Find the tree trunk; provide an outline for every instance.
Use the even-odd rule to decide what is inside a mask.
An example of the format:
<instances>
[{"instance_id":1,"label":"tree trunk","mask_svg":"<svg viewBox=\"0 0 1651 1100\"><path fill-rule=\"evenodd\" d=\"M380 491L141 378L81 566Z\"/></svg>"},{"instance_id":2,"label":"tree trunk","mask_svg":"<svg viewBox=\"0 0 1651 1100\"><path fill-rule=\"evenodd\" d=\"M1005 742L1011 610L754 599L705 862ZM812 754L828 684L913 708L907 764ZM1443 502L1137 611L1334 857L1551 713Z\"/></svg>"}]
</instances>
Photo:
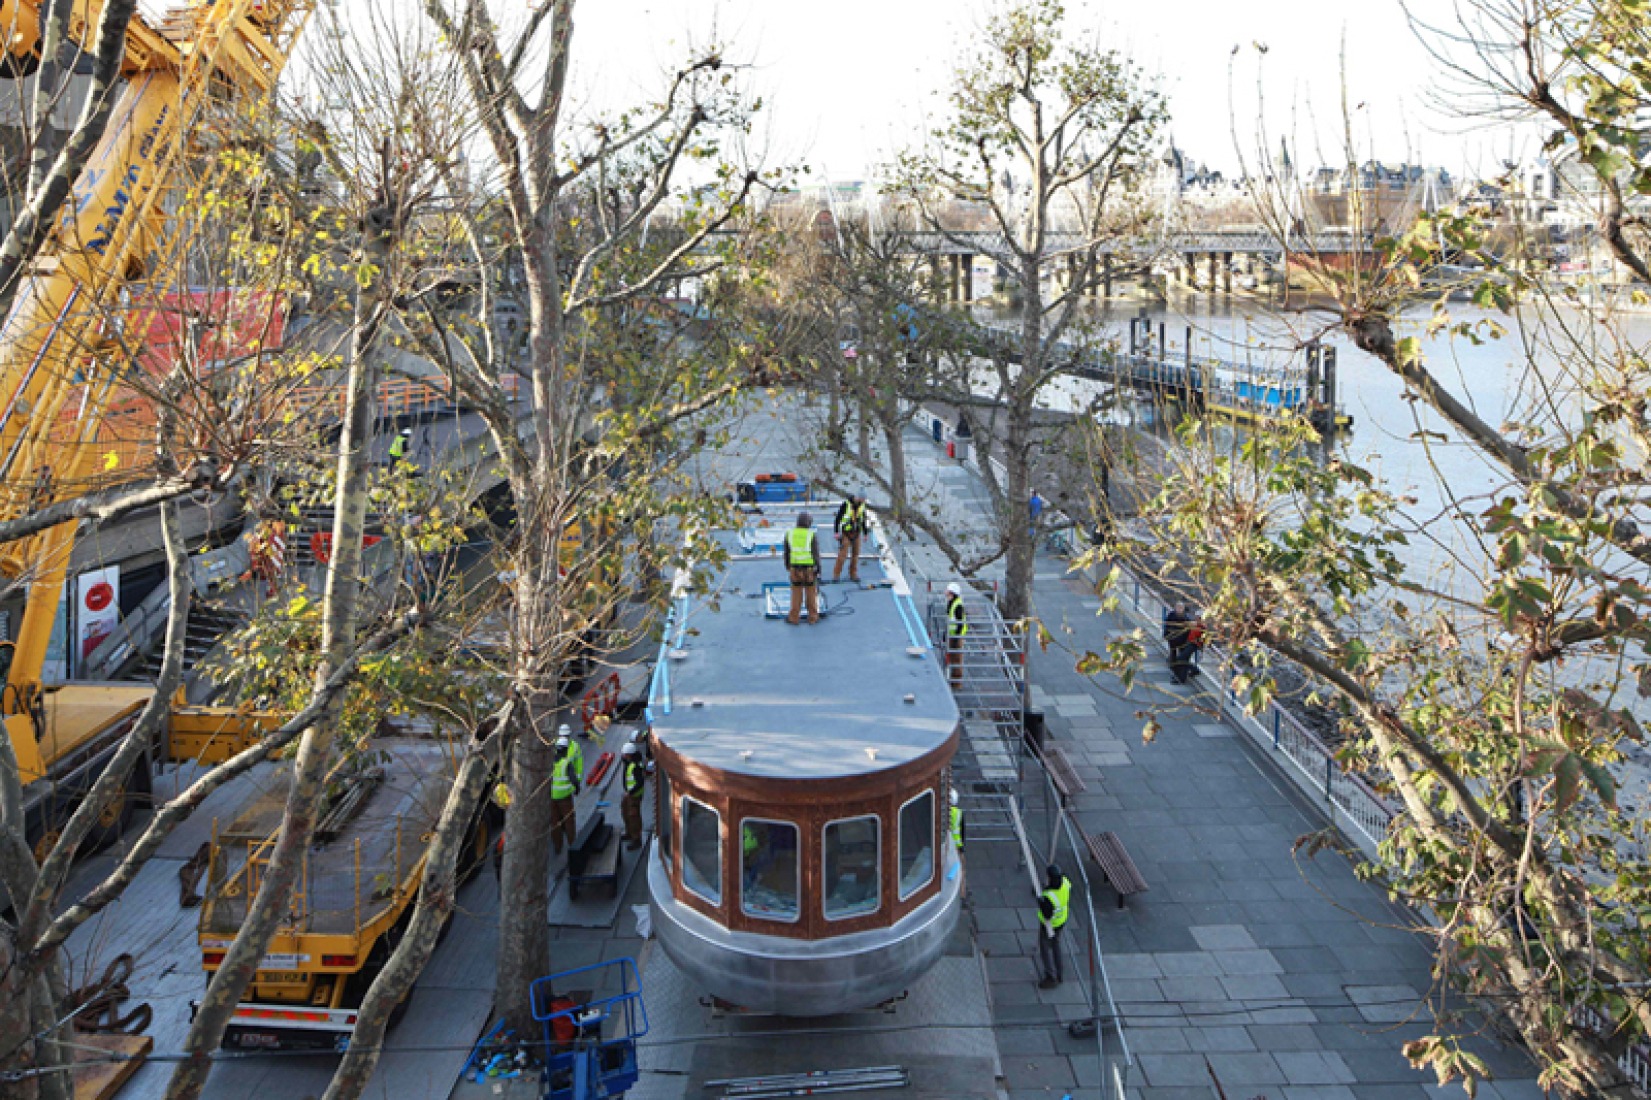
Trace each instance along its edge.
<instances>
[{"instance_id":1,"label":"tree trunk","mask_svg":"<svg viewBox=\"0 0 1651 1100\"><path fill-rule=\"evenodd\" d=\"M230 1019L265 952L268 942L288 913L294 886L312 835L325 772L330 762L337 699L300 738L287 804L263 882L232 945L208 987L184 1045L185 1059L180 1062L168 1086L166 1100L192 1100L200 1095ZM318 690L348 658L355 644L361 582L362 540L367 512L367 452L372 442L377 378L377 337L385 314L378 297L382 282L377 279L359 291L348 375L345 421L339 449L331 559L327 574L323 616L322 659L316 682ZM369 235L363 247L371 269L382 273L390 253L391 214L381 209L368 212Z\"/></svg>"},{"instance_id":2,"label":"tree trunk","mask_svg":"<svg viewBox=\"0 0 1651 1100\"><path fill-rule=\"evenodd\" d=\"M531 1014L530 983L550 972L548 923L551 806L549 777L555 762L553 712L545 715L537 705L529 710L521 733L515 740L508 783L511 800L505 828L505 851L502 863L500 893L509 903L500 905L500 943L496 966L496 1007L510 1029L523 1036L535 1035L537 1025Z\"/></svg>"},{"instance_id":3,"label":"tree trunk","mask_svg":"<svg viewBox=\"0 0 1651 1100\"><path fill-rule=\"evenodd\" d=\"M1015 622L1030 614L1035 545L1029 510L1032 455L1033 418L1044 367L1043 301L1041 295L1041 264L1035 251L1025 262L1022 272L1021 365L1008 390L1008 401L1005 408L1006 434L1002 447L1006 476L1004 508L1006 560L1006 577L1000 609L1006 621Z\"/></svg>"},{"instance_id":4,"label":"tree trunk","mask_svg":"<svg viewBox=\"0 0 1651 1100\"><path fill-rule=\"evenodd\" d=\"M62 1024L62 1008L68 997L68 990L60 968L54 964L35 974L31 990L31 1000L34 1014L37 1058L43 1067L67 1067L70 1062L70 1051L60 1040L61 1034L73 1026ZM74 1090L71 1075L64 1071L43 1074L39 1079L38 1100L72 1100Z\"/></svg>"},{"instance_id":5,"label":"tree trunk","mask_svg":"<svg viewBox=\"0 0 1651 1100\"><path fill-rule=\"evenodd\" d=\"M860 461L868 466L872 463L871 446L871 427L868 398L863 394L859 394L856 413L857 427L857 444Z\"/></svg>"},{"instance_id":6,"label":"tree trunk","mask_svg":"<svg viewBox=\"0 0 1651 1100\"><path fill-rule=\"evenodd\" d=\"M4 1062L5 1072L15 1075L30 1072L37 1064L35 1044L30 1041L33 1030L33 1016L27 1009L30 999L27 989L21 987L25 979L24 971L17 963L17 952L13 928L0 923L0 998L4 999L5 1011L0 1011L0 1049L12 1053ZM38 1095L38 1077L18 1077L10 1080L0 1079L0 1100L34 1100Z\"/></svg>"},{"instance_id":7,"label":"tree trunk","mask_svg":"<svg viewBox=\"0 0 1651 1100\"><path fill-rule=\"evenodd\" d=\"M1035 538L1030 518L1031 464L1028 445L1030 409L1016 402L1007 409L1007 437L1004 442L1003 457L1006 473L1005 496L1005 544L1007 548L1004 594L999 606L1004 619L1011 624L1030 614L1032 578L1034 566Z\"/></svg>"},{"instance_id":8,"label":"tree trunk","mask_svg":"<svg viewBox=\"0 0 1651 1100\"><path fill-rule=\"evenodd\" d=\"M427 848L418 901L410 924L382 970L374 979L360 1007L352 1041L321 1100L354 1100L361 1096L380 1059L391 1012L407 997L432 954L439 936L454 910L459 860L463 857L469 830L493 772L492 757L502 739L500 722L485 743L472 744L459 770Z\"/></svg>"},{"instance_id":9,"label":"tree trunk","mask_svg":"<svg viewBox=\"0 0 1651 1100\"><path fill-rule=\"evenodd\" d=\"M895 524L904 524L909 510L907 499L907 474L903 424L897 419L884 422L884 436L888 452L890 497L892 520Z\"/></svg>"}]
</instances>

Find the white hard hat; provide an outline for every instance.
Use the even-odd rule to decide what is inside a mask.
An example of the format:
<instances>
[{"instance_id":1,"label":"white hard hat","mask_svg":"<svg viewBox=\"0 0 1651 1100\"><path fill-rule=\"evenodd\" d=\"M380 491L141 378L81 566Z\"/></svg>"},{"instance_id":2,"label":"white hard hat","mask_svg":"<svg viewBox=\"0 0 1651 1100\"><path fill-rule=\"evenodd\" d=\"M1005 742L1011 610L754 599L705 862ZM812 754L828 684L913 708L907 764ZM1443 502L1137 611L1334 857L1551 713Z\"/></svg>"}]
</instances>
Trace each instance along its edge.
<instances>
[{"instance_id":1,"label":"white hard hat","mask_svg":"<svg viewBox=\"0 0 1651 1100\"><path fill-rule=\"evenodd\" d=\"M626 743L622 749L622 756L630 757L638 754L639 750L637 744L633 741Z\"/></svg>"},{"instance_id":2,"label":"white hard hat","mask_svg":"<svg viewBox=\"0 0 1651 1100\"><path fill-rule=\"evenodd\" d=\"M411 427L401 427L399 434L406 436L410 436L412 433Z\"/></svg>"},{"instance_id":3,"label":"white hard hat","mask_svg":"<svg viewBox=\"0 0 1651 1100\"><path fill-rule=\"evenodd\" d=\"M562 723L559 727L557 732L559 737L564 739L570 736L572 731L570 725L566 723Z\"/></svg>"},{"instance_id":4,"label":"white hard hat","mask_svg":"<svg viewBox=\"0 0 1651 1100\"><path fill-rule=\"evenodd\" d=\"M947 595L961 595L962 590L960 585L956 582L951 582L947 584L945 591Z\"/></svg>"},{"instance_id":5,"label":"white hard hat","mask_svg":"<svg viewBox=\"0 0 1651 1100\"><path fill-rule=\"evenodd\" d=\"M959 798L956 787L952 787L949 792L950 802L954 806L958 804Z\"/></svg>"}]
</instances>

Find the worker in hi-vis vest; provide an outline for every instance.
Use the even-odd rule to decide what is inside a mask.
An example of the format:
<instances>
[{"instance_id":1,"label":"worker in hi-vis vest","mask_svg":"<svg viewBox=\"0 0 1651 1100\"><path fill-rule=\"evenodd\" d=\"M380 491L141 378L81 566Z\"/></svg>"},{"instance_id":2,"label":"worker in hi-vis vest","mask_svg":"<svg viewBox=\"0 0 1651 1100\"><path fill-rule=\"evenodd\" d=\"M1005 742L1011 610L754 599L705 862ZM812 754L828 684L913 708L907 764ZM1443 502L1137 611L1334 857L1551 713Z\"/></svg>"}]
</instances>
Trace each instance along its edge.
<instances>
[{"instance_id":1,"label":"worker in hi-vis vest","mask_svg":"<svg viewBox=\"0 0 1651 1100\"><path fill-rule=\"evenodd\" d=\"M787 623L798 626L800 612L806 602L808 620L811 625L818 622L818 587L820 555L817 536L812 527L812 516L805 511L797 515L796 526L786 532L783 547L785 565L789 571L790 591L790 603Z\"/></svg>"},{"instance_id":2,"label":"worker in hi-vis vest","mask_svg":"<svg viewBox=\"0 0 1651 1100\"><path fill-rule=\"evenodd\" d=\"M1046 887L1038 896L1040 988L1054 988L1063 981L1060 943L1061 932L1068 920L1072 889L1071 880L1064 875L1058 865L1050 864L1046 870Z\"/></svg>"},{"instance_id":3,"label":"worker in hi-vis vest","mask_svg":"<svg viewBox=\"0 0 1651 1100\"><path fill-rule=\"evenodd\" d=\"M411 427L402 427L390 445L389 450L390 465L394 466L398 461L407 461L412 433Z\"/></svg>"},{"instance_id":4,"label":"worker in hi-vis vest","mask_svg":"<svg viewBox=\"0 0 1651 1100\"><path fill-rule=\"evenodd\" d=\"M621 809L627 847L633 849L640 848L642 837L642 809L646 778L646 768L637 741L628 741L623 747L621 754L623 791Z\"/></svg>"},{"instance_id":5,"label":"worker in hi-vis vest","mask_svg":"<svg viewBox=\"0 0 1651 1100\"><path fill-rule=\"evenodd\" d=\"M554 852L560 855L565 841L570 851L576 840L576 815L574 799L582 783L582 775L575 765L570 739L564 735L558 737L555 743L556 759L553 769L551 787L552 810L551 815L551 828Z\"/></svg>"},{"instance_id":6,"label":"worker in hi-vis vest","mask_svg":"<svg viewBox=\"0 0 1651 1100\"><path fill-rule=\"evenodd\" d=\"M967 614L963 599L961 586L956 582L950 582L946 587L946 663L949 669L950 681L954 690L962 683L962 657L964 642L969 630Z\"/></svg>"},{"instance_id":7,"label":"worker in hi-vis vest","mask_svg":"<svg viewBox=\"0 0 1651 1100\"><path fill-rule=\"evenodd\" d=\"M851 492L840 506L835 519L835 531L838 541L838 549L835 559L832 579L834 583L840 580L844 564L848 564L851 582L858 582L858 564L863 537L868 525L865 496Z\"/></svg>"},{"instance_id":8,"label":"worker in hi-vis vest","mask_svg":"<svg viewBox=\"0 0 1651 1100\"><path fill-rule=\"evenodd\" d=\"M963 812L959 804L959 798L957 790L954 786L950 791L950 835L956 850L961 853L964 846L964 823Z\"/></svg>"}]
</instances>

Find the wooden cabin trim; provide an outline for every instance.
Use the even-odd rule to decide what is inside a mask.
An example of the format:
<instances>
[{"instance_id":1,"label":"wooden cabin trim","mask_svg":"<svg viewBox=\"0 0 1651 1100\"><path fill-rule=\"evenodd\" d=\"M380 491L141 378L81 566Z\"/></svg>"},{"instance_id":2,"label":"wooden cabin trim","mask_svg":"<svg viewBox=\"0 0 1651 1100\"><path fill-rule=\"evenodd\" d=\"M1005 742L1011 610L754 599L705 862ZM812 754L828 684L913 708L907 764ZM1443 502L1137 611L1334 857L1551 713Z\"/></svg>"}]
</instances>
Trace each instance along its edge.
<instances>
[{"instance_id":1,"label":"wooden cabin trim","mask_svg":"<svg viewBox=\"0 0 1651 1100\"><path fill-rule=\"evenodd\" d=\"M669 850L662 850L675 899L730 930L815 941L894 925L939 893L944 883L947 847L950 843L948 784L959 731L955 730L945 743L921 758L865 776L825 780L792 780L733 775L703 765L661 743L655 743L656 762L665 781L655 785L662 793L668 784L674 815ZM747 817L796 825L800 866L800 914L796 920L774 920L745 913L742 903L742 823ZM824 830L829 823L873 815L879 820L879 902L876 912L846 919L827 919L824 910ZM714 906L685 888L682 881L683 837L681 810L683 797L693 799L717 811L721 819L722 903ZM933 792L932 844L935 869L928 883L904 900L899 899L899 812L902 805L926 791Z\"/></svg>"}]
</instances>

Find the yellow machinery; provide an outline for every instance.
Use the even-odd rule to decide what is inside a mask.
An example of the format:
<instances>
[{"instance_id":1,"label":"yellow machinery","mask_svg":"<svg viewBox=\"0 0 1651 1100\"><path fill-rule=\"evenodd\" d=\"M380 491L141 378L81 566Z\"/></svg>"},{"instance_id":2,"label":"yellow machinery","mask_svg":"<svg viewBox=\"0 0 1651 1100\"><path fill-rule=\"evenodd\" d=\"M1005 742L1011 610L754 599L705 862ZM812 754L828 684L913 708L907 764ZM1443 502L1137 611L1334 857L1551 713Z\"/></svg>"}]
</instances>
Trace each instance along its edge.
<instances>
[{"instance_id":1,"label":"yellow machinery","mask_svg":"<svg viewBox=\"0 0 1651 1100\"><path fill-rule=\"evenodd\" d=\"M373 739L363 757L341 763L330 776L313 843L304 860L293 901L225 1035L226 1044L245 1048L342 1049L353 1032L361 999L390 954L415 904L429 840L459 766L459 756L443 741L390 737ZM215 827L198 933L205 969L216 970L242 924L249 902L262 884L283 814L291 772L284 764L268 787L225 828ZM486 858L487 834L478 817L460 871L471 874Z\"/></svg>"},{"instance_id":2,"label":"yellow machinery","mask_svg":"<svg viewBox=\"0 0 1651 1100\"><path fill-rule=\"evenodd\" d=\"M154 27L135 15L128 32L121 89L104 135L75 184L52 236L25 275L0 335L0 520L23 516L83 489L96 469L98 433L118 372L108 364L105 325L124 285L163 276L150 268L166 242L164 198L179 177L187 151L185 137L208 104L271 90L315 0L189 0ZM50 841L53 822L85 787L152 693L139 685L45 684L40 681L77 527L67 522L26 541L0 546L0 574L29 585L25 609L0 698L0 714L30 794L30 835ZM218 760L247 745L272 719L180 707L172 718L173 751L194 759ZM9 37L0 45L19 72L38 51L42 0L0 0L0 26ZM70 37L89 46L95 33L102 0L75 0ZM147 760L133 778L141 787L148 779ZM119 807L105 825L118 831Z\"/></svg>"}]
</instances>

